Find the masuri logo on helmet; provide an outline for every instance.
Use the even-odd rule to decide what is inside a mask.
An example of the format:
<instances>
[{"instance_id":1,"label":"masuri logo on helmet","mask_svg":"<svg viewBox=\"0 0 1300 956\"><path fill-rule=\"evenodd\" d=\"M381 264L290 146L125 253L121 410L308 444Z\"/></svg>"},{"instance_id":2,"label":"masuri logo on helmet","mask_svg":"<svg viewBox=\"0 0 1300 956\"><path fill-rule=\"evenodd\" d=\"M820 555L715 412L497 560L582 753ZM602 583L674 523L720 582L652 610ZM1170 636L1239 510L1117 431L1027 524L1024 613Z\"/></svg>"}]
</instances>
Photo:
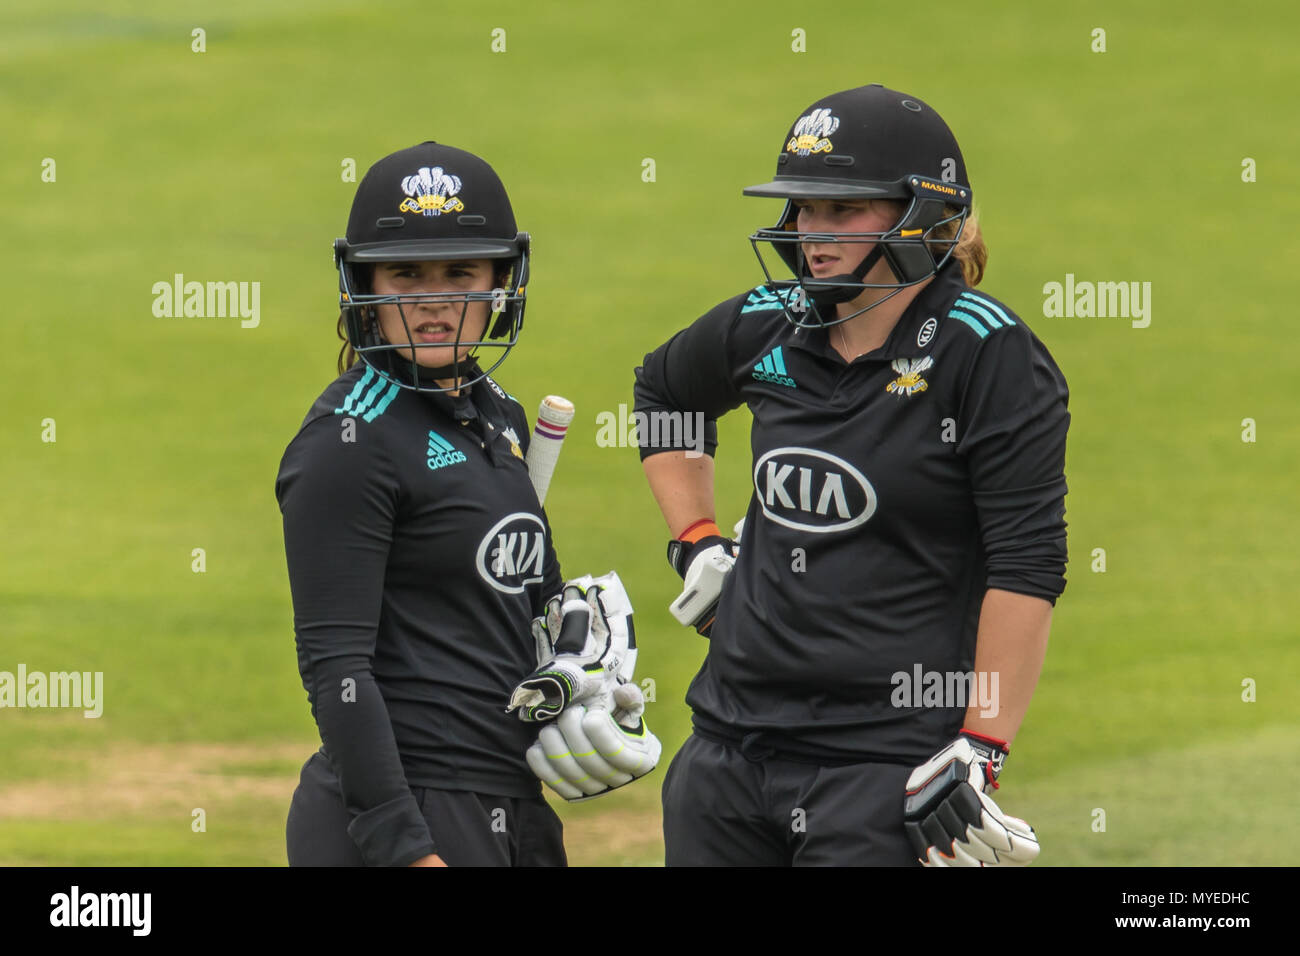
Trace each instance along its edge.
<instances>
[{"instance_id":1,"label":"masuri logo on helmet","mask_svg":"<svg viewBox=\"0 0 1300 956\"><path fill-rule=\"evenodd\" d=\"M786 198L786 207L775 226L758 230L749 237L771 293L786 297L786 318L798 327L830 327L867 310L839 317L833 306L855 300L869 288L887 289L891 292L866 307L873 308L905 288L929 279L950 260L974 198L961 152L952 131L935 111L915 97L874 84L826 96L804 110L786 135L773 181L743 189L744 195ZM879 233L799 234L794 199L896 199L908 204L895 226ZM852 272L815 280L804 261L802 242L875 243L875 247ZM769 243L796 278L789 280L773 279L758 243ZM898 282L864 282L865 274L883 257ZM955 222L955 234L950 237L936 236L936 231Z\"/></svg>"}]
</instances>

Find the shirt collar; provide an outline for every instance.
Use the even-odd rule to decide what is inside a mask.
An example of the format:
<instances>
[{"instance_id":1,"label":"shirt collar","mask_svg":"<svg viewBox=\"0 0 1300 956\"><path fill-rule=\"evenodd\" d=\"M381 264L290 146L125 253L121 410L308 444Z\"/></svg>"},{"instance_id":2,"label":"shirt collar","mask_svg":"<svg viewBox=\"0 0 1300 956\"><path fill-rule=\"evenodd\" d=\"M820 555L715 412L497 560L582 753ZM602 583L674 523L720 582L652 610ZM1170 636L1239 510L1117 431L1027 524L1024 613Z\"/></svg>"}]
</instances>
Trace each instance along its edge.
<instances>
[{"instance_id":1,"label":"shirt collar","mask_svg":"<svg viewBox=\"0 0 1300 956\"><path fill-rule=\"evenodd\" d=\"M891 360L901 357L913 358L928 354L933 347L936 336L933 331L953 300L966 286L959 262L952 258L917 295L894 326L882 347L871 354L873 360ZM831 328L799 328L790 326L787 342L791 347L839 361L843 359L830 343ZM931 331L927 336L923 330L930 319L935 320Z\"/></svg>"}]
</instances>

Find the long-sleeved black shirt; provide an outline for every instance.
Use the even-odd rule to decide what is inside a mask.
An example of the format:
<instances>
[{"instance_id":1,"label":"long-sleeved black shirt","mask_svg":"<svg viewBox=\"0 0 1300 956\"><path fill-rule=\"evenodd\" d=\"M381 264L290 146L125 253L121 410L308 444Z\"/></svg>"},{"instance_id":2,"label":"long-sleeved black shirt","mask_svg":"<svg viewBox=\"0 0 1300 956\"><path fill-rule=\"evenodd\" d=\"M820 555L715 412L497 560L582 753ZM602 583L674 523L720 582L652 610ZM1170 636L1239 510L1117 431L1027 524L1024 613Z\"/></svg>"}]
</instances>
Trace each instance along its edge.
<instances>
[{"instance_id":1,"label":"long-sleeved black shirt","mask_svg":"<svg viewBox=\"0 0 1300 956\"><path fill-rule=\"evenodd\" d=\"M964 706L896 706L897 674L970 673L985 590L998 588L1054 600L1063 591L1066 559L1064 455L1069 420L1067 383L1045 347L1006 305L966 286L957 263L951 261L910 304L882 347L847 363L831 347L827 330L798 330L786 320L782 299L761 287L723 302L650 354L636 371L635 409L650 426L642 437L642 458L670 449L668 415L699 411L707 419L705 449L714 453L717 417L745 403L752 412L753 485L737 563L726 579L706 661L687 694L697 728L731 736L760 732L785 750L815 758L920 762L957 733Z\"/></svg>"},{"instance_id":2,"label":"long-sleeved black shirt","mask_svg":"<svg viewBox=\"0 0 1300 956\"><path fill-rule=\"evenodd\" d=\"M416 393L386 382L362 362L335 380L318 398L283 456L275 488L283 519L299 666L323 743L353 818L349 831L369 864L403 865L436 850L410 788L419 786L521 797L537 796L541 787L523 759L536 731L503 710L515 684L537 665L528 623L562 583L549 528L522 459L530 437L525 412L488 378L457 397Z\"/></svg>"}]
</instances>

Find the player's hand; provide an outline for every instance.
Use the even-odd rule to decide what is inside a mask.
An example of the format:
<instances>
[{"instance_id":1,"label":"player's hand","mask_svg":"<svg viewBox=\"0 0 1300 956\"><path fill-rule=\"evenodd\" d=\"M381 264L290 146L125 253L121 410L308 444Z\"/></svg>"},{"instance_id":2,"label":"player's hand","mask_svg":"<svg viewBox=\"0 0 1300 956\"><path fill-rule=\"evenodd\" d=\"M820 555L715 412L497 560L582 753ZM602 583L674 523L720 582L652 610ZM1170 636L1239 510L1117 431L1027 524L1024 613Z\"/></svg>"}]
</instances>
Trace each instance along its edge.
<instances>
[{"instance_id":1,"label":"player's hand","mask_svg":"<svg viewBox=\"0 0 1300 956\"><path fill-rule=\"evenodd\" d=\"M407 865L410 867L447 867L447 864L436 854L429 854Z\"/></svg>"},{"instance_id":2,"label":"player's hand","mask_svg":"<svg viewBox=\"0 0 1300 956\"><path fill-rule=\"evenodd\" d=\"M739 549L738 540L711 533L692 542L675 539L669 542L667 553L669 563L683 579L684 587L681 595L670 604L670 612L682 625L694 627L702 636L709 637L715 618L724 579L734 566Z\"/></svg>"},{"instance_id":3,"label":"player's hand","mask_svg":"<svg viewBox=\"0 0 1300 956\"><path fill-rule=\"evenodd\" d=\"M996 781L1008 751L1004 741L963 730L958 737L924 764L914 770L907 781L904 809L904 828L923 866L1021 866L1029 864L1039 853L1039 844L1033 828L1026 821L1004 814L989 795L998 786Z\"/></svg>"},{"instance_id":4,"label":"player's hand","mask_svg":"<svg viewBox=\"0 0 1300 956\"><path fill-rule=\"evenodd\" d=\"M516 685L506 712L517 710L522 721L550 721L573 703L597 703L612 710L611 696L619 683L630 679L636 657L631 604L615 571L599 578L585 576L568 583L561 594L548 600L544 614L531 622L540 666Z\"/></svg>"},{"instance_id":5,"label":"player's hand","mask_svg":"<svg viewBox=\"0 0 1300 956\"><path fill-rule=\"evenodd\" d=\"M589 708L582 704L572 704L554 721L541 728L538 740L526 753L527 763L538 778L567 800L576 802L600 795L631 782L655 768L662 753L661 742L648 729L643 716L644 698L637 684L621 683L611 695L612 709L596 704Z\"/></svg>"}]
</instances>

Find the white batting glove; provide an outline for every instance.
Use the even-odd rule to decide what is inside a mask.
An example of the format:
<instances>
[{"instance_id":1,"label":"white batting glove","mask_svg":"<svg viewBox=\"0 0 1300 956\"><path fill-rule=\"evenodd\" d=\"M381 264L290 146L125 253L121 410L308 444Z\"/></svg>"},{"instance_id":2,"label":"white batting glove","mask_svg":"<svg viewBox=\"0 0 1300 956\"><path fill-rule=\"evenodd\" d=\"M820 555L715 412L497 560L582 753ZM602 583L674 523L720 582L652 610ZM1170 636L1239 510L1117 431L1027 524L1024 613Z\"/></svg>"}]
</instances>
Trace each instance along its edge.
<instances>
[{"instance_id":1,"label":"white batting glove","mask_svg":"<svg viewBox=\"0 0 1300 956\"><path fill-rule=\"evenodd\" d=\"M628 680L634 668L636 655L631 604L616 571L597 578L586 576L569 581L561 593L547 601L546 613L531 623L540 666L523 679L513 692L506 712L517 710L521 720L532 722L552 720L571 704L608 701L621 680ZM606 709L613 709L613 703L605 703Z\"/></svg>"},{"instance_id":2,"label":"white batting glove","mask_svg":"<svg viewBox=\"0 0 1300 956\"><path fill-rule=\"evenodd\" d=\"M1025 821L1003 813L989 795L998 786L996 781L1008 751L1005 743L964 729L957 738L910 774L906 787L904 827L923 866L1024 866L1036 859L1040 848L1034 829Z\"/></svg>"},{"instance_id":3,"label":"white batting glove","mask_svg":"<svg viewBox=\"0 0 1300 956\"><path fill-rule=\"evenodd\" d=\"M567 800L575 802L598 796L629 783L654 769L662 753L661 742L648 729L643 718L644 698L638 686L631 682L619 684L610 697L614 710L596 703L589 707L577 702L566 708L555 721L541 728L538 741L526 752L527 763L538 778Z\"/></svg>"},{"instance_id":4,"label":"white batting glove","mask_svg":"<svg viewBox=\"0 0 1300 956\"><path fill-rule=\"evenodd\" d=\"M683 579L683 591L670 605L670 613L684 626L694 627L701 636L709 637L716 615L724 580L735 564L739 552L740 538L745 518L741 518L735 525L733 539L711 534L692 543L677 539L669 543L667 553L669 562Z\"/></svg>"}]
</instances>

